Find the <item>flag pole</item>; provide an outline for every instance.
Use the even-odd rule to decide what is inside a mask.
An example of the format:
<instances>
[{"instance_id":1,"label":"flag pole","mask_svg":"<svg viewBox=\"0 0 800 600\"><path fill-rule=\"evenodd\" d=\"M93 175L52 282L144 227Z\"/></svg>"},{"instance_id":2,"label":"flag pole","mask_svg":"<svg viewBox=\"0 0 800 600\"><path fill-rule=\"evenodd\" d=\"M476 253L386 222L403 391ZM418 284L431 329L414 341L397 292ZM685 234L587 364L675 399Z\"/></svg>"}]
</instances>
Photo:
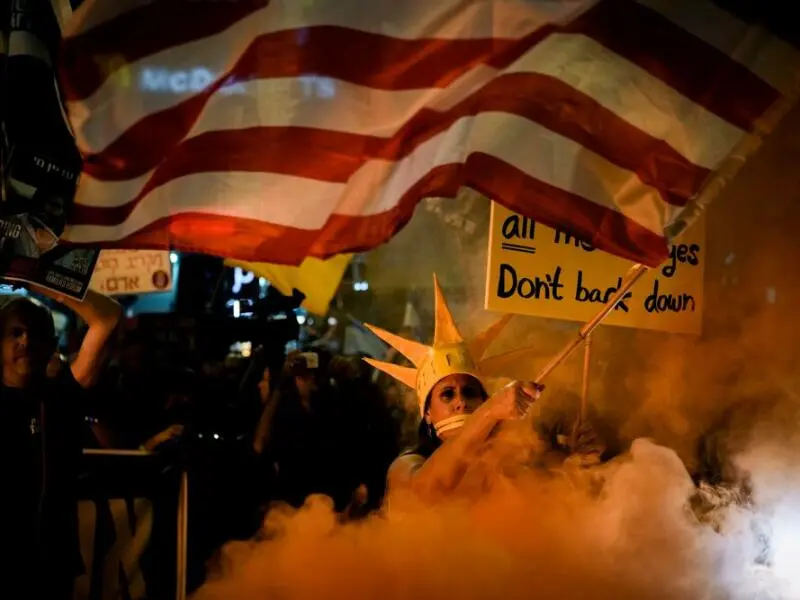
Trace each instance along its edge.
<instances>
[{"instance_id":1,"label":"flag pole","mask_svg":"<svg viewBox=\"0 0 800 600\"><path fill-rule=\"evenodd\" d=\"M582 389L580 410L579 417L579 425L586 422L588 401L589 385L589 379L591 355L592 339L591 335L587 335L584 344L584 357L583 368Z\"/></svg>"},{"instance_id":2,"label":"flag pole","mask_svg":"<svg viewBox=\"0 0 800 600\"><path fill-rule=\"evenodd\" d=\"M620 287L595 317L581 328L577 336L562 349L540 372L533 382L540 385L546 377L569 357L591 334L603 321L639 279L648 271L648 267L642 264L636 264L627 273Z\"/></svg>"},{"instance_id":3,"label":"flag pole","mask_svg":"<svg viewBox=\"0 0 800 600\"><path fill-rule=\"evenodd\" d=\"M178 498L176 563L177 561L176 578L176 600L185 600L187 587L187 564L188 542L188 475L185 467L181 469L180 480L180 484Z\"/></svg>"}]
</instances>

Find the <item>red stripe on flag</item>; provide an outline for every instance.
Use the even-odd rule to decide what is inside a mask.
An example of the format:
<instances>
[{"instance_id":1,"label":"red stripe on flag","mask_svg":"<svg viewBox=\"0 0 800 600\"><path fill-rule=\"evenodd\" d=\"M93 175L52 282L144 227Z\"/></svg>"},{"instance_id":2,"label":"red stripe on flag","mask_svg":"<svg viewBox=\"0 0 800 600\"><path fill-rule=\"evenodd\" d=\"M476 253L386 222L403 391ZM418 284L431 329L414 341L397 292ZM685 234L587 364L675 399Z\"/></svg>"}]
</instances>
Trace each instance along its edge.
<instances>
[{"instance_id":1,"label":"red stripe on flag","mask_svg":"<svg viewBox=\"0 0 800 600\"><path fill-rule=\"evenodd\" d=\"M467 175L464 184L477 190L510 209L553 228L564 228L564 224L568 223L570 232L604 251L652 266L659 264L669 255L665 238L645 228L618 212L594 203L579 196L537 180L494 156L476 153L470 156L467 166Z\"/></svg>"},{"instance_id":2,"label":"red stripe on flag","mask_svg":"<svg viewBox=\"0 0 800 600\"><path fill-rule=\"evenodd\" d=\"M202 253L253 262L257 261L296 265L301 263L319 233L313 230L303 230L245 218L197 212L186 212L155 220L144 228L121 240L86 244L70 244L79 247L83 246L120 249L155 249Z\"/></svg>"},{"instance_id":3,"label":"red stripe on flag","mask_svg":"<svg viewBox=\"0 0 800 600\"><path fill-rule=\"evenodd\" d=\"M616 212L575 195L537 180L494 156L474 152L463 165L449 165L435 169L405 194L396 208L376 216L355 217L332 215L311 251L314 256L329 256L337 253L360 251L374 247L388 240L410 220L415 206L424 197L455 197L462 184L471 187L511 209L546 225L557 228L568 222L572 233L592 243L596 248L653 266L661 263L668 255L666 240ZM353 240L368 240L366 246L351 247Z\"/></svg>"},{"instance_id":4,"label":"red stripe on flag","mask_svg":"<svg viewBox=\"0 0 800 600\"><path fill-rule=\"evenodd\" d=\"M428 110L421 111L390 139L299 127L255 128L216 131L200 135L181 143L158 165L159 156L149 156L144 148L136 148L133 139L149 148L154 141L159 151L171 143L160 136L185 118L179 109L159 113L137 125L107 152L88 159L84 170L97 179L134 178L155 168L155 172L137 197L125 205L112 208L98 208L76 205L71 223L115 224L125 220L143 195L175 178L196 173L216 171L270 172L333 182L345 182L369 159L399 160L408 155L421 144L450 127L460 118L490 111L515 114L541 124L551 130L575 141L621 167L636 173L642 181L658 190L665 201L680 207L699 189L708 174L707 170L692 164L663 141L652 138L562 82L544 76L517 74L497 78L478 93L444 113ZM562 106L571 106L576 117L567 120L562 118ZM199 100L190 98L181 108L192 107ZM594 135L598 128L607 134L602 137ZM176 131L173 139L183 138L183 132ZM581 115L592 120L586 122Z\"/></svg>"},{"instance_id":5,"label":"red stripe on flag","mask_svg":"<svg viewBox=\"0 0 800 600\"><path fill-rule=\"evenodd\" d=\"M658 189L667 202L679 206L696 193L709 171L690 162L665 142L651 137L569 85L548 76L520 73L500 76L447 111L421 110L404 124L393 136L385 138L330 131L318 131L300 127L257 128L211 132L180 142L188 135L202 108L200 96L194 97L171 109L154 114L136 124L102 153L87 157L85 171L96 178L109 181L136 178L159 166L155 179L162 183L173 177L193 172L225 169L228 159L233 170L268 171L305 176L326 181L343 181L369 158L397 160L409 154L420 144L450 127L458 119L488 111L504 112L524 117L578 143L623 168L637 173L642 181ZM279 166L286 161L297 162L286 155L295 150L306 161L308 151L321 153L317 160L328 158L341 165L343 156L352 159L350 171L332 169L337 175L314 174L314 169ZM240 100L231 95L226 101L234 108ZM571 118L564 119L564 107L569 107ZM212 111L221 112L227 110L219 104ZM279 155L275 166L270 150ZM218 152L218 144L227 149L225 153ZM174 147L172 155L165 151Z\"/></svg>"},{"instance_id":6,"label":"red stripe on flag","mask_svg":"<svg viewBox=\"0 0 800 600\"><path fill-rule=\"evenodd\" d=\"M135 248L172 248L183 251L204 252L242 260L297 264L308 254L324 258L338 253L365 251L386 242L410 220L416 205L424 196L455 197L461 185L469 185L511 209L556 228L570 222L571 232L591 242L597 248L654 266L668 256L665 239L627 219L621 214L560 189L543 184L495 157L474 153L464 165L445 165L434 169L408 189L396 207L380 214L367 216L332 215L322 229L315 231L279 226L261 221L200 213L182 213L159 220L121 241L105 244L110 247Z\"/></svg>"},{"instance_id":7,"label":"red stripe on flag","mask_svg":"<svg viewBox=\"0 0 800 600\"><path fill-rule=\"evenodd\" d=\"M181 213L157 220L141 230L119 241L100 243L99 247L154 249L174 249L182 251L207 253L247 261L258 261L282 264L299 264L308 255L324 258L340 253L366 251L387 241L409 221L416 205L423 197L432 196L454 197L458 193L460 165L445 165L432 170L407 190L396 207L380 214L367 216L352 216L332 215L321 230L308 230L274 224L256 220L194 212Z\"/></svg>"}]
</instances>

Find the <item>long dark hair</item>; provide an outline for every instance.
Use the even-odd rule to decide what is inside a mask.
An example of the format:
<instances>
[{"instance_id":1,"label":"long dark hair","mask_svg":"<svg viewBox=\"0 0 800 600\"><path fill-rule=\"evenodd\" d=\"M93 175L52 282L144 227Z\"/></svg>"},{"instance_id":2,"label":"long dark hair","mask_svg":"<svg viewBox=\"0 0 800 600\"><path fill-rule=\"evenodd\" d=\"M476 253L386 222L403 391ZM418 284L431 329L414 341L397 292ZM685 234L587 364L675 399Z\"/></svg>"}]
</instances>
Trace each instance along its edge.
<instances>
[{"instance_id":1,"label":"long dark hair","mask_svg":"<svg viewBox=\"0 0 800 600\"><path fill-rule=\"evenodd\" d=\"M434 427L427 422L423 417L418 428L418 438L417 445L406 452L420 455L427 459L441 446L442 442L436 433Z\"/></svg>"}]
</instances>

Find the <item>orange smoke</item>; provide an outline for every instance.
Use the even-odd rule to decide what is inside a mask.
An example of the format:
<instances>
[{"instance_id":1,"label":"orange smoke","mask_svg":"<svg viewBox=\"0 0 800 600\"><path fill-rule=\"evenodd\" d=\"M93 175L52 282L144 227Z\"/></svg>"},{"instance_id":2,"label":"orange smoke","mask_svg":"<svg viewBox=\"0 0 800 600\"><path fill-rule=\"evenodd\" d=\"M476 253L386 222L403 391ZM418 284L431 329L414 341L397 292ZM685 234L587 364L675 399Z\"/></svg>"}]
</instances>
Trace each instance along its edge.
<instances>
[{"instance_id":1,"label":"orange smoke","mask_svg":"<svg viewBox=\"0 0 800 600\"><path fill-rule=\"evenodd\" d=\"M518 453L515 461L509 461L508 448L493 449L484 460L476 462L466 478L467 485L446 502L425 506L408 497L392 498L383 511L359 523L340 524L325 498L313 497L301 511L277 510L266 520L264 540L229 545L225 550L221 569L196 596L198 600L230 599L395 598L509 598L678 599L704 597L716 584L719 535L699 525L687 511L687 500L694 486L675 453L642 440L635 443L629 455L592 474L585 472L544 473L529 467L527 452ZM493 459L502 455L503 469Z\"/></svg>"}]
</instances>

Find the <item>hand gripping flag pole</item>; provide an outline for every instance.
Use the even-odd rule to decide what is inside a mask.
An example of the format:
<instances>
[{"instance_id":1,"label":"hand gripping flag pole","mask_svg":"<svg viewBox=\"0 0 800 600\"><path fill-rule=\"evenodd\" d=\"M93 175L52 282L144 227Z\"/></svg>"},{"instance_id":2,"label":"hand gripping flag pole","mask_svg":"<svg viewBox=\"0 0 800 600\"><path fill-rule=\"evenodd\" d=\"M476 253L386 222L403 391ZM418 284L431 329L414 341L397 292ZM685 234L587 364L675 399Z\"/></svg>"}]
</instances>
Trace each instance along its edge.
<instances>
[{"instance_id":1,"label":"hand gripping flag pole","mask_svg":"<svg viewBox=\"0 0 800 600\"><path fill-rule=\"evenodd\" d=\"M642 276L648 271L648 267L638 263L630 269L618 291L613 295L602 309L594 318L583 326L576 337L542 369L533 382L540 385L547 376L568 358L581 344L586 342L591 334L603 321L625 295Z\"/></svg>"}]
</instances>

